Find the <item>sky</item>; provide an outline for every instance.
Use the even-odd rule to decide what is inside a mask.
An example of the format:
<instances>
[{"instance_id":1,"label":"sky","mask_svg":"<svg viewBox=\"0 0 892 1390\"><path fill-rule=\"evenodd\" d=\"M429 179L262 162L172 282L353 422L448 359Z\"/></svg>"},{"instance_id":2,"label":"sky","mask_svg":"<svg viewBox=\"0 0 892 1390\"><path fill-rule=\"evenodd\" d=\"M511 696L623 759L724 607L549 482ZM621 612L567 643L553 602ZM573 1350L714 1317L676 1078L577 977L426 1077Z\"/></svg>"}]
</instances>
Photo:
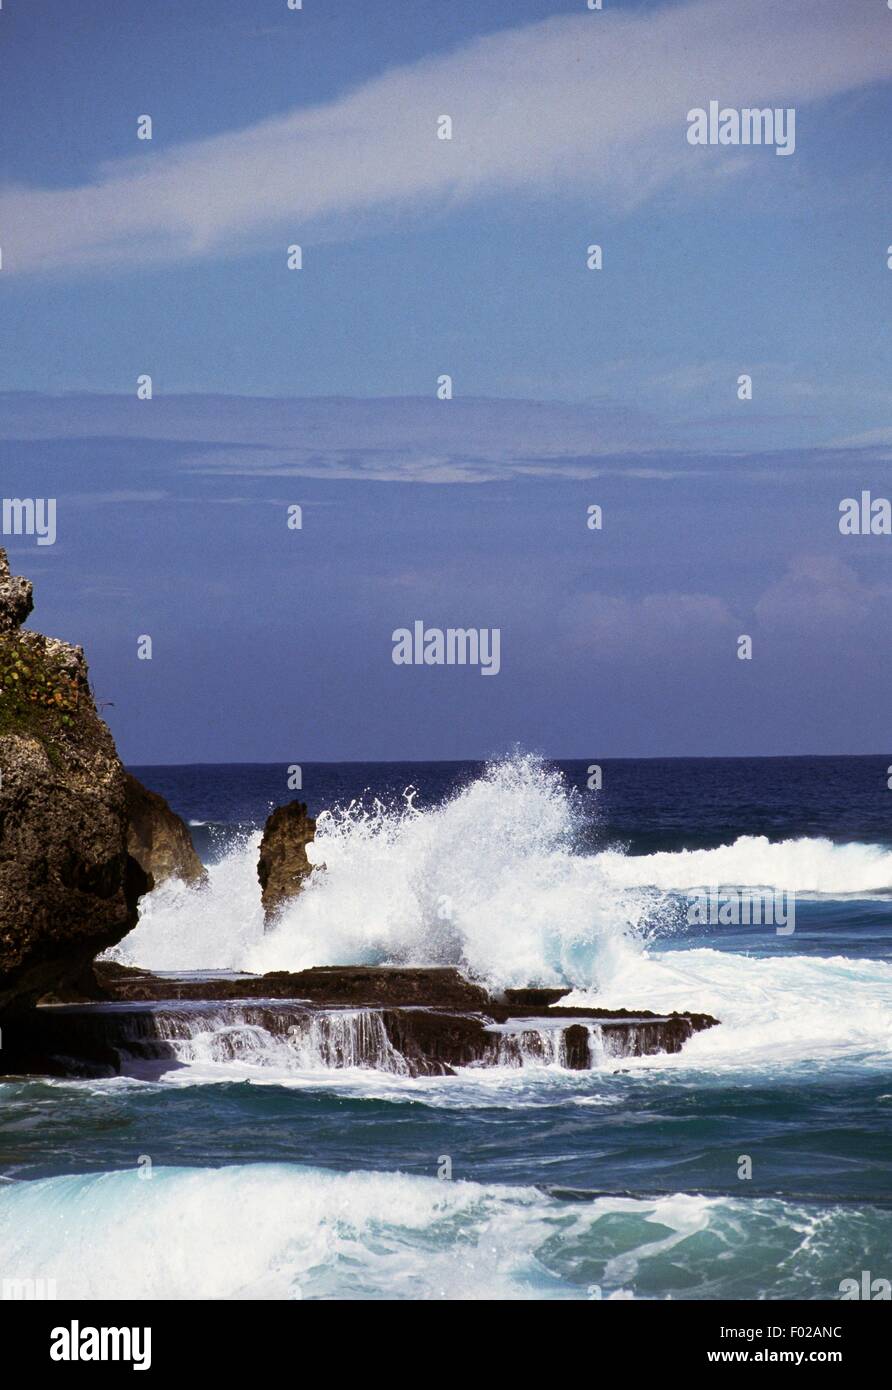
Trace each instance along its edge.
<instances>
[{"instance_id":1,"label":"sky","mask_svg":"<svg viewBox=\"0 0 892 1390\"><path fill-rule=\"evenodd\" d=\"M0 21L0 466L3 496L57 499L57 541L0 536L36 591L32 626L84 645L104 713L129 763L485 758L518 746L565 758L884 751L890 698L891 536L839 534L840 500L889 494L892 449L890 111L892 11L882 0L607 0L594 12L581 0L308 0L295 12L283 0L3 0ZM430 626L500 628L501 671L489 680L474 668L394 666L391 633L420 619ZM795 109L795 150L689 143L687 113L709 105ZM152 661L138 660L138 638L152 636ZM752 636L752 660L737 659L740 635ZM752 400L737 398L740 374L752 377ZM152 400L136 399L142 375L152 376ZM590 245L602 246L602 269L587 268ZM288 529L289 506L303 508L302 529ZM436 395L442 374L452 377L452 400ZM452 140L437 139L441 116L451 116ZM292 244L302 247L302 269L286 265ZM600 531L586 525L591 505L604 513ZM147 114L153 139L136 138Z\"/></svg>"}]
</instances>

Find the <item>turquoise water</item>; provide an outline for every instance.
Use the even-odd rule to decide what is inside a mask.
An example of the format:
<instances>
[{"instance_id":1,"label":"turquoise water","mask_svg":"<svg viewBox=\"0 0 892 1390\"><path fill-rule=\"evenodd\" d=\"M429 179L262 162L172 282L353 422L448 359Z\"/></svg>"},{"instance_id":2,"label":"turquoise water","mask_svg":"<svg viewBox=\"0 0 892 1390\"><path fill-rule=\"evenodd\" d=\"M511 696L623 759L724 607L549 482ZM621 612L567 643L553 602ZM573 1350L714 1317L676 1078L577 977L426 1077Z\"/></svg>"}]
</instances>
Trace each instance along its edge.
<instances>
[{"instance_id":1,"label":"turquoise water","mask_svg":"<svg viewBox=\"0 0 892 1390\"><path fill-rule=\"evenodd\" d=\"M457 964L491 984L566 982L575 1000L615 1007L705 1009L723 1021L674 1056L612 1060L587 1073L532 1065L418 1080L375 1069L336 1070L286 1055L260 1037L223 1055L214 1036L197 1033L174 1062L101 1081L8 1080L0 1092L0 1277L54 1278L59 1297L838 1298L841 1279L889 1275L892 1009L892 854L881 829L886 795L873 785L880 759L796 760L793 772L756 762L622 765L597 799L580 792L577 764L556 771L522 758L491 771L447 765L413 776L418 795L405 805L406 769L333 769L328 790L319 771L316 796L346 803L371 784L385 802L337 817L319 833L327 874L288 911L277 932L264 934L256 901L256 829L264 815L263 774L254 769L183 770L179 797L175 772L141 774L199 826L212 883L202 894L176 886L161 891L118 956L158 969L288 968L361 959ZM696 883L779 887L796 895L795 930L689 925L683 908ZM617 835L617 823L640 825L640 837Z\"/></svg>"}]
</instances>

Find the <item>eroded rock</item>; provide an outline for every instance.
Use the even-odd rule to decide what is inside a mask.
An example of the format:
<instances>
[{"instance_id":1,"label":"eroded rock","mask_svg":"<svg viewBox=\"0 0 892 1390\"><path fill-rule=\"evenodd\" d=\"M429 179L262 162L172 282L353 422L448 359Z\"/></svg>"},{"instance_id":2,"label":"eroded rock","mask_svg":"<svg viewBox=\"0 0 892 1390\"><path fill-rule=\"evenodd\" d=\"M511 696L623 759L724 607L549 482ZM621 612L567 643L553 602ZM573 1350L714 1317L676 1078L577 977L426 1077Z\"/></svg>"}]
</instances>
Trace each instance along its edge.
<instances>
[{"instance_id":1,"label":"eroded rock","mask_svg":"<svg viewBox=\"0 0 892 1390\"><path fill-rule=\"evenodd\" d=\"M25 578L11 575L5 549L0 549L0 632L16 631L27 618L33 608L33 585Z\"/></svg>"},{"instance_id":2,"label":"eroded rock","mask_svg":"<svg viewBox=\"0 0 892 1390\"><path fill-rule=\"evenodd\" d=\"M263 906L269 922L287 901L300 891L313 868L307 856L306 845L315 837L316 821L307 815L307 805L295 800L274 810L266 821L260 848L258 871Z\"/></svg>"},{"instance_id":3,"label":"eroded rock","mask_svg":"<svg viewBox=\"0 0 892 1390\"><path fill-rule=\"evenodd\" d=\"M151 880L154 888L170 878L178 878L190 884L197 884L206 881L206 872L196 852L187 826L161 795L145 787L131 773L125 773L125 802L128 827L127 839L128 851Z\"/></svg>"},{"instance_id":4,"label":"eroded rock","mask_svg":"<svg viewBox=\"0 0 892 1390\"><path fill-rule=\"evenodd\" d=\"M413 1076L448 1075L460 1068L546 1066L575 1070L622 1063L622 1059L680 1050L696 1032L715 1026L718 1020L706 1014L560 1007L496 999L452 967L319 967L295 973L274 972L261 976L157 976L145 970L104 961L95 965L94 997L97 986L106 1003L39 1009L7 1030L2 1061L6 1070L81 1073L83 1068L98 1068L99 1074L129 1070L136 1060L180 1065L192 1038L200 1037L205 1049L209 1040L218 1061L242 1060L254 1065L265 1046L277 1066L292 1052L295 1066L361 1066Z\"/></svg>"},{"instance_id":5,"label":"eroded rock","mask_svg":"<svg viewBox=\"0 0 892 1390\"><path fill-rule=\"evenodd\" d=\"M196 1043L204 1060L301 1069L362 1067L404 1076L449 1075L465 1067L550 1067L580 1071L621 1062L626 1058L679 1051L697 1029L714 1025L715 1019L690 1014L656 1015L579 1009L565 1012L572 1016L554 1019L548 1011L495 1022L491 1010L461 1011L421 1004L345 1005L322 999L272 997L144 1000L137 1004L128 990L126 1001L40 1008L14 1020L5 1032L2 1059L6 1071L74 1075L146 1074L144 1065L157 1063L160 1073L193 1061ZM423 979L425 971L397 971L390 994L398 996L411 973ZM117 982L135 986L137 971L119 973ZM441 980L433 980L433 995L440 997ZM165 977L157 985L176 983Z\"/></svg>"},{"instance_id":6,"label":"eroded rock","mask_svg":"<svg viewBox=\"0 0 892 1390\"><path fill-rule=\"evenodd\" d=\"M124 773L110 731L95 711L83 649L18 627L31 608L31 585L10 575L5 550L0 551L0 970L0 1015L30 1006L44 992L82 979L96 953L118 942L137 923L137 897L147 889L146 875L127 851Z\"/></svg>"}]
</instances>

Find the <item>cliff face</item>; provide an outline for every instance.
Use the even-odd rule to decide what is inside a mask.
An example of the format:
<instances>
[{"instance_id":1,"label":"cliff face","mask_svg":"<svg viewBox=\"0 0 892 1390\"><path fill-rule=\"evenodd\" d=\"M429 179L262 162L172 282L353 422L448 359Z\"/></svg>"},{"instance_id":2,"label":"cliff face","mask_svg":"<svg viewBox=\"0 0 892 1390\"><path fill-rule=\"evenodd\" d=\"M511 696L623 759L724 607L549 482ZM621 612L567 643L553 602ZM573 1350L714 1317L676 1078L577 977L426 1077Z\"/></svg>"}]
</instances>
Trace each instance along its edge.
<instances>
[{"instance_id":1,"label":"cliff face","mask_svg":"<svg viewBox=\"0 0 892 1390\"><path fill-rule=\"evenodd\" d=\"M188 828L161 795L148 789L129 773L125 773L125 804L128 823L128 851L152 881L152 886L156 887L169 878L178 878L190 884L204 883L206 872L194 848Z\"/></svg>"},{"instance_id":2,"label":"cliff face","mask_svg":"<svg viewBox=\"0 0 892 1390\"><path fill-rule=\"evenodd\" d=\"M10 574L6 552L0 548L0 1014L28 1006L46 991L75 984L98 952L118 942L137 923L137 898L149 887L145 873L128 853L124 773L110 732L95 710L82 649L19 627L32 608L31 584Z\"/></svg>"}]
</instances>

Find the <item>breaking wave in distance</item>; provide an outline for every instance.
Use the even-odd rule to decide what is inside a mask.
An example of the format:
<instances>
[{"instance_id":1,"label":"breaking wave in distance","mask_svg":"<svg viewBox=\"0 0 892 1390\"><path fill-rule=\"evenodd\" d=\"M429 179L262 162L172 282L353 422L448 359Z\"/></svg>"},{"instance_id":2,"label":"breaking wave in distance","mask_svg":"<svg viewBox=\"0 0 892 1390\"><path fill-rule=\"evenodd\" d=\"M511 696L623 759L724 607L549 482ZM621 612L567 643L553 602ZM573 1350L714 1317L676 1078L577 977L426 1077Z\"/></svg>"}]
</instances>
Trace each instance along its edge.
<instances>
[{"instance_id":1,"label":"breaking wave in distance","mask_svg":"<svg viewBox=\"0 0 892 1390\"><path fill-rule=\"evenodd\" d=\"M583 799L558 771L525 754L496 764L441 804L420 810L411 788L397 804L353 802L320 815L309 857L319 867L270 930L265 930L256 870L260 833L242 835L210 870L208 886L197 889L170 881L143 901L140 925L111 954L118 960L157 970L298 970L315 965L366 964L454 965L495 989L514 986L568 984L590 992L638 977L648 936L679 919L670 895L709 884L774 887L822 895L881 894L892 885L892 852L879 846L804 838L775 843L748 835L720 848L632 855L610 847L593 853Z\"/></svg>"},{"instance_id":2,"label":"breaking wave in distance","mask_svg":"<svg viewBox=\"0 0 892 1390\"><path fill-rule=\"evenodd\" d=\"M765 836L741 836L731 844L709 849L685 850L631 856L608 850L598 856L599 865L608 882L618 887L650 886L664 890L687 890L709 885L744 887L771 887L808 895L892 894L892 851L881 846L861 843L837 844L825 838L800 838L771 843Z\"/></svg>"}]
</instances>

